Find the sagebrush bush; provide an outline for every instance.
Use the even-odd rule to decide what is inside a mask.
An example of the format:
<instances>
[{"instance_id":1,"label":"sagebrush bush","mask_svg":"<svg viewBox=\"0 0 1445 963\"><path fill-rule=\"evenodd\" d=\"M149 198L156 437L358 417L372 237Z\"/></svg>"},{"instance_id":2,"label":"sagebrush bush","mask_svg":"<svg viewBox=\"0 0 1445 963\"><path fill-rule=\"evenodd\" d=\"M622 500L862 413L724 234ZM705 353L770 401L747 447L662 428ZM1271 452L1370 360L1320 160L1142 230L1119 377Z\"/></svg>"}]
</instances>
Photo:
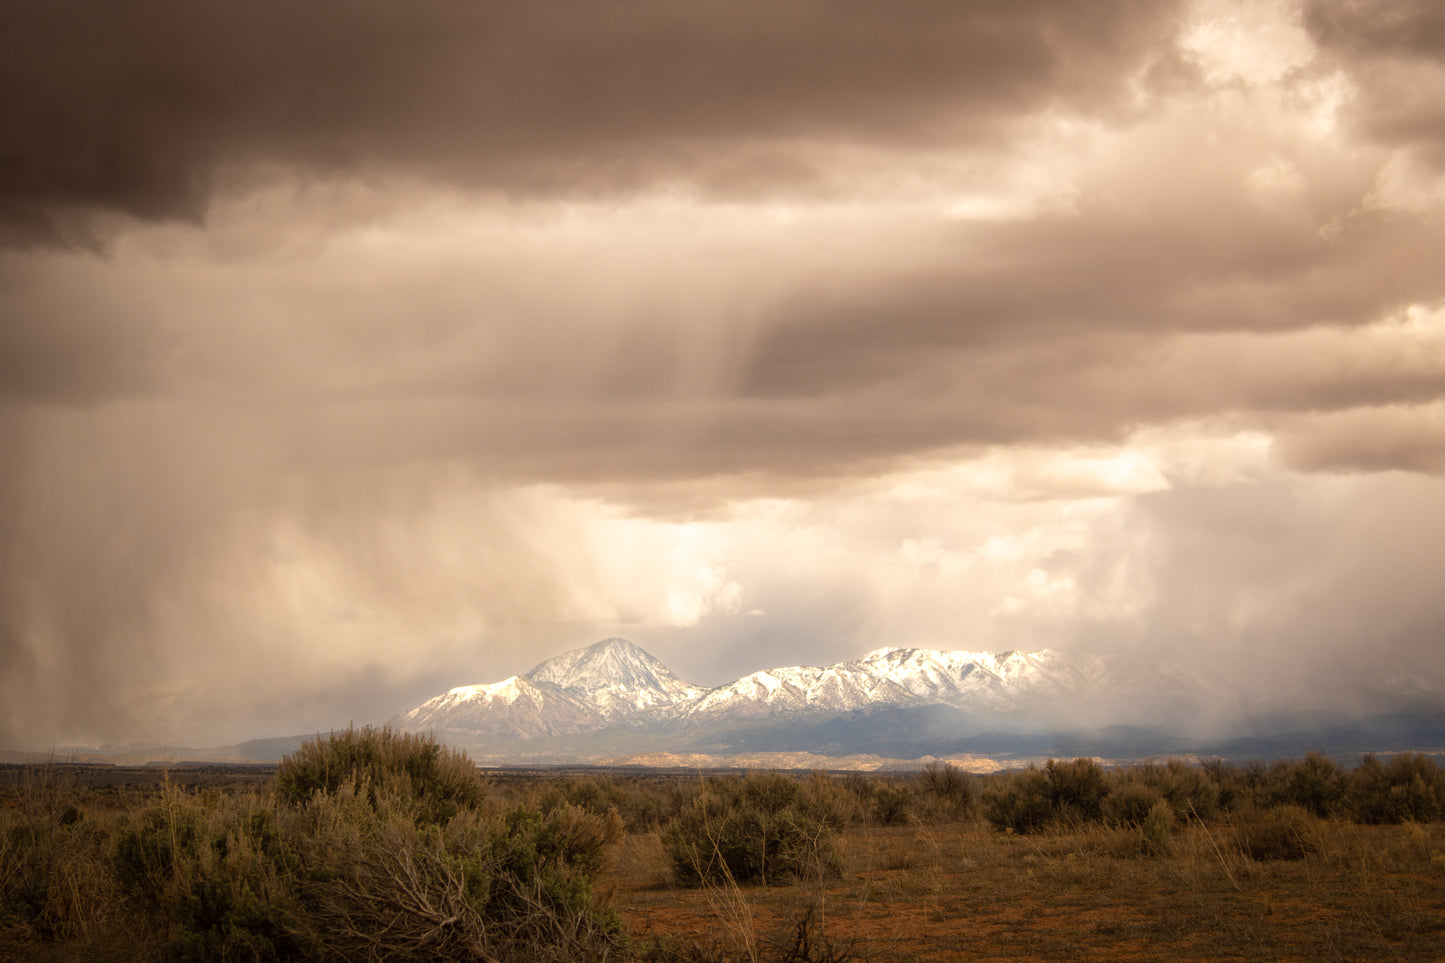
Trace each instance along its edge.
<instances>
[{"instance_id":1,"label":"sagebrush bush","mask_svg":"<svg viewBox=\"0 0 1445 963\"><path fill-rule=\"evenodd\" d=\"M1366 755L1350 776L1347 788L1348 808L1356 820L1367 823L1399 823L1409 821L1421 822L1439 819L1445 812L1445 776L1430 758L1416 753L1404 753L1393 757L1387 765L1373 755Z\"/></svg>"},{"instance_id":2,"label":"sagebrush bush","mask_svg":"<svg viewBox=\"0 0 1445 963\"><path fill-rule=\"evenodd\" d=\"M1057 814L1074 821L1096 822L1102 819L1102 804L1109 790L1102 768L1092 759L1078 758L1070 762L1048 760L1044 771L1053 807Z\"/></svg>"},{"instance_id":3,"label":"sagebrush bush","mask_svg":"<svg viewBox=\"0 0 1445 963\"><path fill-rule=\"evenodd\" d=\"M1265 781L1264 796L1270 805L1292 805L1301 807L1320 817L1332 815L1342 808L1346 789L1346 776L1340 766L1320 753L1310 751L1303 760L1278 761L1271 766Z\"/></svg>"},{"instance_id":4,"label":"sagebrush bush","mask_svg":"<svg viewBox=\"0 0 1445 963\"><path fill-rule=\"evenodd\" d=\"M906 824L913 816L914 794L895 777L850 772L834 783L844 802L844 808L857 821L886 826Z\"/></svg>"},{"instance_id":5,"label":"sagebrush bush","mask_svg":"<svg viewBox=\"0 0 1445 963\"><path fill-rule=\"evenodd\" d=\"M1102 769L1093 759L1080 758L1069 762L1049 761L1042 770L1035 768L1010 776L986 789L981 799L984 817L997 828L1019 833L1035 831L1054 821L1081 823L1100 821L1103 817L1103 803L1110 790Z\"/></svg>"},{"instance_id":6,"label":"sagebrush bush","mask_svg":"<svg viewBox=\"0 0 1445 963\"><path fill-rule=\"evenodd\" d=\"M1173 833L1177 821L1174 808L1168 801L1160 798L1152 806L1135 828L1138 851L1143 855L1162 858L1173 855L1175 851Z\"/></svg>"},{"instance_id":7,"label":"sagebrush bush","mask_svg":"<svg viewBox=\"0 0 1445 963\"><path fill-rule=\"evenodd\" d=\"M572 805L597 815L616 814L627 831L634 832L649 830L664 823L669 816L666 794L657 789L649 789L633 784L625 785L610 776L590 774L545 782L527 797L527 804L546 814L563 805Z\"/></svg>"},{"instance_id":8,"label":"sagebrush bush","mask_svg":"<svg viewBox=\"0 0 1445 963\"><path fill-rule=\"evenodd\" d=\"M1321 851L1323 847L1323 834L1317 817L1305 808L1291 803L1264 810L1243 810L1234 820L1235 837L1241 851L1254 860L1297 860Z\"/></svg>"},{"instance_id":9,"label":"sagebrush bush","mask_svg":"<svg viewBox=\"0 0 1445 963\"><path fill-rule=\"evenodd\" d=\"M304 805L318 794L333 794L344 787L360 788L374 800L377 793L385 789L414 802L416 818L433 823L447 820L463 808L477 806L485 794L474 765L464 754L440 745L435 739L422 735L368 727L358 729L351 727L304 743L298 750L282 759L276 778L276 791L283 804Z\"/></svg>"},{"instance_id":10,"label":"sagebrush bush","mask_svg":"<svg viewBox=\"0 0 1445 963\"><path fill-rule=\"evenodd\" d=\"M916 777L915 782L921 801L921 807L929 817L936 819L961 818L972 812L977 792L974 777L949 763L930 762Z\"/></svg>"},{"instance_id":11,"label":"sagebrush bush","mask_svg":"<svg viewBox=\"0 0 1445 963\"><path fill-rule=\"evenodd\" d=\"M27 772L17 810L0 829L0 932L14 928L42 940L66 940L84 937L105 924L117 903L116 884L105 854L110 842L108 829L87 815L73 787L48 770Z\"/></svg>"},{"instance_id":12,"label":"sagebrush bush","mask_svg":"<svg viewBox=\"0 0 1445 963\"><path fill-rule=\"evenodd\" d=\"M894 826L907 824L913 815L911 806L912 796L906 787L892 782L880 782L875 788L870 800L870 821L883 826Z\"/></svg>"},{"instance_id":13,"label":"sagebrush bush","mask_svg":"<svg viewBox=\"0 0 1445 963\"><path fill-rule=\"evenodd\" d=\"M1158 789L1129 773L1124 773L1117 780L1102 804L1102 810L1105 820L1112 825L1137 829L1142 826L1158 803L1168 804Z\"/></svg>"},{"instance_id":14,"label":"sagebrush bush","mask_svg":"<svg viewBox=\"0 0 1445 963\"><path fill-rule=\"evenodd\" d=\"M231 960L275 961L295 959L310 952L311 943L298 928L300 857L279 831L274 811L254 797L226 800L194 797L187 801L199 809L186 821L198 824L200 843L193 857L179 862L164 906L172 924L167 956L177 960Z\"/></svg>"},{"instance_id":15,"label":"sagebrush bush","mask_svg":"<svg viewBox=\"0 0 1445 963\"><path fill-rule=\"evenodd\" d=\"M846 814L835 807L833 800L819 793L807 793L799 780L777 773L750 773L742 777L709 778L663 833L664 846L678 881L684 885L754 882L781 883L792 879L838 875L842 867L834 843L834 831L845 822Z\"/></svg>"},{"instance_id":16,"label":"sagebrush bush","mask_svg":"<svg viewBox=\"0 0 1445 963\"><path fill-rule=\"evenodd\" d=\"M463 811L442 825L416 822L409 802L385 790L374 798L345 786L333 794L317 798L305 813L306 925L329 959L569 959L603 955L620 938L618 921L593 907L589 876L601 865L602 847L620 827L620 822L565 804L544 815L523 805L504 812Z\"/></svg>"},{"instance_id":17,"label":"sagebrush bush","mask_svg":"<svg viewBox=\"0 0 1445 963\"><path fill-rule=\"evenodd\" d=\"M998 829L1019 833L1028 833L1043 827L1055 814L1047 776L1035 768L1003 778L985 790L982 797L983 816Z\"/></svg>"},{"instance_id":18,"label":"sagebrush bush","mask_svg":"<svg viewBox=\"0 0 1445 963\"><path fill-rule=\"evenodd\" d=\"M1158 791L1173 809L1176 817L1180 819L1196 818L1201 820L1212 818L1218 812L1220 790L1205 770L1176 759L1169 759L1163 766L1152 763L1130 769L1129 775Z\"/></svg>"},{"instance_id":19,"label":"sagebrush bush","mask_svg":"<svg viewBox=\"0 0 1445 963\"><path fill-rule=\"evenodd\" d=\"M1201 767L1205 773L1218 788L1218 806L1221 811L1228 813L1250 803L1254 799L1255 785L1251 778L1250 771L1227 763L1220 759L1215 759L1203 763Z\"/></svg>"}]
</instances>

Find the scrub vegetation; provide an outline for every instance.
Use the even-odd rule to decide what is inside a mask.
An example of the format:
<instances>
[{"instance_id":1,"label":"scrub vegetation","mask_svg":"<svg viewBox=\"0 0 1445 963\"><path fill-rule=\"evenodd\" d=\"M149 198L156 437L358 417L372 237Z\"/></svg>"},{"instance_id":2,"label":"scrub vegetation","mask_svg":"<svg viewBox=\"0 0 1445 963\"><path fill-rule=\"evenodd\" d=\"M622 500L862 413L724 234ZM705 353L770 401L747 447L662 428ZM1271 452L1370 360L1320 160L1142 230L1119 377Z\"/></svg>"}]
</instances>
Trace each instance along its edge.
<instances>
[{"instance_id":1,"label":"scrub vegetation","mask_svg":"<svg viewBox=\"0 0 1445 963\"><path fill-rule=\"evenodd\" d=\"M673 773L638 771L486 772L427 737L353 728L306 744L270 776L197 787L178 773L151 786L105 787L62 765L31 768L0 788L0 960L420 960L819 961L937 959L1426 959L1445 944L1445 775L1427 755L1368 757L1349 770L1320 755L1270 764L1160 762L1108 770L1092 759L1056 761L1021 771L979 777L939 763L913 774Z\"/></svg>"}]
</instances>

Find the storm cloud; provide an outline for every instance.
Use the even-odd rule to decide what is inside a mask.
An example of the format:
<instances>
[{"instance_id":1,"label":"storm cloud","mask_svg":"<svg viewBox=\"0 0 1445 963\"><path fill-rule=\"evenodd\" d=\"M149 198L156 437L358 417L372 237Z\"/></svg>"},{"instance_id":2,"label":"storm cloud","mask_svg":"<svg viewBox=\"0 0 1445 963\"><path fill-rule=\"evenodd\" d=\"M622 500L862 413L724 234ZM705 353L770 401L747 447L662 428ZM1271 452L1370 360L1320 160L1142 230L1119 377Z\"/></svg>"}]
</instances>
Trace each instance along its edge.
<instances>
[{"instance_id":1,"label":"storm cloud","mask_svg":"<svg viewBox=\"0 0 1445 963\"><path fill-rule=\"evenodd\" d=\"M0 224L0 746L153 739L200 744L379 720L448 686L496 679L608 634L632 637L696 683L717 684L767 664L836 662L884 644L1119 652L1209 665L1249 706L1382 708L1444 687L1445 538L1445 173L1440 140L1442 22L1432 3L1039 3L824 4L74 3L0 5ZM1286 694L1262 685L1260 664L1301 680Z\"/></svg>"}]
</instances>

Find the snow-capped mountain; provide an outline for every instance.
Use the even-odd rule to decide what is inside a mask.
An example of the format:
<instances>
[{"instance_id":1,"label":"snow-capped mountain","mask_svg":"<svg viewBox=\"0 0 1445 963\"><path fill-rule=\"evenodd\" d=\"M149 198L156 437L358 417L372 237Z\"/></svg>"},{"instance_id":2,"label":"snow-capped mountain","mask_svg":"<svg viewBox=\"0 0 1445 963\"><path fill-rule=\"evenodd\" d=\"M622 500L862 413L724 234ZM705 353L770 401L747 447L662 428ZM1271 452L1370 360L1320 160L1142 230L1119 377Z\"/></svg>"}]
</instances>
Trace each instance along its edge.
<instances>
[{"instance_id":1,"label":"snow-capped mountain","mask_svg":"<svg viewBox=\"0 0 1445 963\"><path fill-rule=\"evenodd\" d=\"M689 701L703 694L705 690L681 681L659 660L626 639L609 638L588 647L563 654L540 664L527 673L526 679L538 684L550 684L591 707L607 719L626 718L640 713Z\"/></svg>"},{"instance_id":2,"label":"snow-capped mountain","mask_svg":"<svg viewBox=\"0 0 1445 963\"><path fill-rule=\"evenodd\" d=\"M625 639L610 638L540 663L526 674L494 683L457 687L393 718L388 725L411 731L434 731L443 735L522 739L593 732L613 724L645 718L701 695L705 690L681 681L655 657Z\"/></svg>"},{"instance_id":3,"label":"snow-capped mountain","mask_svg":"<svg viewBox=\"0 0 1445 963\"><path fill-rule=\"evenodd\" d=\"M514 676L497 683L456 687L396 717L388 723L393 728L415 731L433 731L440 735L448 736L528 739L539 736L564 735L593 731L605 725L605 718L601 712L550 684L538 684L525 677Z\"/></svg>"},{"instance_id":4,"label":"snow-capped mountain","mask_svg":"<svg viewBox=\"0 0 1445 963\"><path fill-rule=\"evenodd\" d=\"M877 707L945 707L993 714L1025 710L1051 698L1098 684L1108 670L1101 664L1071 661L1055 651L991 653L884 647L851 661L825 667L795 666L758 671L710 690L683 682L653 656L627 640L614 638L546 660L524 675L492 684L457 687L391 720L393 727L416 731L429 730L458 739L470 737L490 741L585 734L613 730L662 729L691 732L756 722L823 719Z\"/></svg>"}]
</instances>

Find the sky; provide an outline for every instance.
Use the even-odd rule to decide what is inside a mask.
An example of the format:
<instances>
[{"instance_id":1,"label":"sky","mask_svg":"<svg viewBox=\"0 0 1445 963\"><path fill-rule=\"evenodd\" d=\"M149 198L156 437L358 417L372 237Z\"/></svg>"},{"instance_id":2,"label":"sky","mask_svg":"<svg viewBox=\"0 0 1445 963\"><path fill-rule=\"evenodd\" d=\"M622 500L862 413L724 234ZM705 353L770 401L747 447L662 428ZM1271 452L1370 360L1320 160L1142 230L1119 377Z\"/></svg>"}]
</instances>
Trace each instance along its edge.
<instances>
[{"instance_id":1,"label":"sky","mask_svg":"<svg viewBox=\"0 0 1445 963\"><path fill-rule=\"evenodd\" d=\"M1445 694L1445 12L1435 0L1255 2L719 0L540 3L0 1L0 502L0 747L159 741L196 747L380 721L454 685L494 681L610 635L629 637L694 684L717 685L764 666L841 662L885 645L1088 653L1203 667L1261 708L1379 710Z\"/></svg>"}]
</instances>

